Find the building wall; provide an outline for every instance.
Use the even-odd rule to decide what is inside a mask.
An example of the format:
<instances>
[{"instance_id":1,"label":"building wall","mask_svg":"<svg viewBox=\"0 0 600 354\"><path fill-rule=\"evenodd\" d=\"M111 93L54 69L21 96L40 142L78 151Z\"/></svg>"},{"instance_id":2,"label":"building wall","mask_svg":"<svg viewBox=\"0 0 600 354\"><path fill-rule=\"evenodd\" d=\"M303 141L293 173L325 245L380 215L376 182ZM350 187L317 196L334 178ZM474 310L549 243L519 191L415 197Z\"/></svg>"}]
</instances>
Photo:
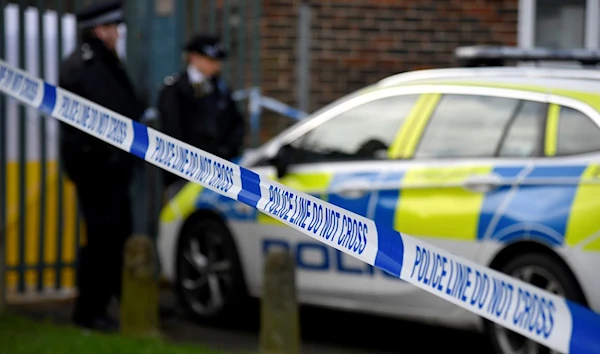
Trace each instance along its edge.
<instances>
[{"instance_id":1,"label":"building wall","mask_svg":"<svg viewBox=\"0 0 600 354\"><path fill-rule=\"evenodd\" d=\"M454 63L452 54L455 47L464 45L485 44L516 45L517 37L518 0L314 0L309 2L312 8L309 112L313 111L334 100L361 87L375 82L389 75L409 70L449 66ZM294 106L298 104L296 88L296 43L300 0L264 0L263 12L261 56L262 66L262 86L266 94ZM265 139L286 125L280 119L265 114Z\"/></svg>"}]
</instances>

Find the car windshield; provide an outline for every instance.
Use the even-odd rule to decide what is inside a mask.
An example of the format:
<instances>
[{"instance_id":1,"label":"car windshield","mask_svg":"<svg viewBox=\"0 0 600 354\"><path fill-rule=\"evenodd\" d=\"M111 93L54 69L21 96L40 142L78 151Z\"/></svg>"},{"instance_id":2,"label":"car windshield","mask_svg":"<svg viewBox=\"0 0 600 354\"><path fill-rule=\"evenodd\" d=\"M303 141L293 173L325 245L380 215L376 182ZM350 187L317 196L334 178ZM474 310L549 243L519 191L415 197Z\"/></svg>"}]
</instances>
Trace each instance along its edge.
<instances>
[{"instance_id":1,"label":"car windshield","mask_svg":"<svg viewBox=\"0 0 600 354\"><path fill-rule=\"evenodd\" d=\"M294 124L278 134L272 137L255 151L256 155L267 155L272 152L271 149L278 148L281 143L285 144L298 137L297 131L305 132L305 127L314 125L314 119L318 119L322 114L331 110L359 96L364 94L368 87L354 92L340 98L308 115L300 121Z\"/></svg>"}]
</instances>

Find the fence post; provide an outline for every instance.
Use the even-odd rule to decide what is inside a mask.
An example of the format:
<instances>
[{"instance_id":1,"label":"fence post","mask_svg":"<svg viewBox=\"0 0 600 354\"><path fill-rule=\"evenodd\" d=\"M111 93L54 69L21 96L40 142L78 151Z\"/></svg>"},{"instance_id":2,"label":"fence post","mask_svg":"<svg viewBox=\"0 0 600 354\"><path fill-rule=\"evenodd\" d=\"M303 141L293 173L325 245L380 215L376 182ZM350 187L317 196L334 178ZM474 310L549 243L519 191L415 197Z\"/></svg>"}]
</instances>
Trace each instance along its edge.
<instances>
[{"instance_id":1,"label":"fence post","mask_svg":"<svg viewBox=\"0 0 600 354\"><path fill-rule=\"evenodd\" d=\"M6 241L6 225L4 217L4 211L1 211L0 214L0 314L4 313L6 306L6 274L7 270L6 263L6 247L5 249ZM0 120L4 120L4 116L0 116ZM5 198L4 193L1 198ZM2 180L1 183L5 183ZM3 169L5 166L3 164ZM0 143L4 144L3 142Z\"/></svg>"},{"instance_id":2,"label":"fence post","mask_svg":"<svg viewBox=\"0 0 600 354\"><path fill-rule=\"evenodd\" d=\"M147 106L149 102L149 95L147 54L147 50L149 42L148 35L150 23L150 14L153 4L147 1L130 1L125 3L125 10L127 22L126 51L126 55L127 69L136 85L136 89L142 102ZM146 210L151 201L147 191L148 186L147 167L145 162L136 160L133 178L130 193L135 212L133 215L134 232L146 233L151 233L149 229L152 217Z\"/></svg>"},{"instance_id":3,"label":"fence post","mask_svg":"<svg viewBox=\"0 0 600 354\"><path fill-rule=\"evenodd\" d=\"M149 14L150 18L150 26L149 41L147 50L148 66L149 101L152 106L156 100L159 87L163 84L165 76L172 74L181 68L181 63L182 45L184 42L185 16L185 2L182 0L154 0Z\"/></svg>"},{"instance_id":4,"label":"fence post","mask_svg":"<svg viewBox=\"0 0 600 354\"><path fill-rule=\"evenodd\" d=\"M147 233L153 240L155 252L158 252L157 248L158 246L156 242L158 234L158 224L163 203L162 170L158 167L144 162L145 189L143 193L147 195L146 199L147 203L145 211L147 223ZM160 130L160 124L158 111L154 108L151 108L146 110L143 121L149 127ZM161 266L159 258L157 260L157 279L160 275L160 270Z\"/></svg>"},{"instance_id":5,"label":"fence post","mask_svg":"<svg viewBox=\"0 0 600 354\"><path fill-rule=\"evenodd\" d=\"M309 1L303 0L299 7L298 26L298 38L296 50L297 50L296 72L298 80L297 91L298 109L305 112L309 111L310 76L310 61L311 17L311 5Z\"/></svg>"},{"instance_id":6,"label":"fence post","mask_svg":"<svg viewBox=\"0 0 600 354\"><path fill-rule=\"evenodd\" d=\"M264 286L261 300L260 337L260 354L300 354L300 330L298 308L296 296L295 271L295 265L292 255L286 250L271 250L267 256L264 268Z\"/></svg>"},{"instance_id":7,"label":"fence post","mask_svg":"<svg viewBox=\"0 0 600 354\"><path fill-rule=\"evenodd\" d=\"M6 113L5 96L0 94L0 313L4 313L6 302L6 251L5 247L6 243L6 234L7 234L5 217L7 197L6 196L6 170L7 166L6 153ZM5 15L4 11L6 4L6 0L0 0L0 18L3 20L0 26L0 58L5 58L5 44L4 40L5 36Z\"/></svg>"},{"instance_id":8,"label":"fence post","mask_svg":"<svg viewBox=\"0 0 600 354\"><path fill-rule=\"evenodd\" d=\"M260 128L261 102L261 92L259 87L255 87L251 89L248 100L248 108L250 116L250 120L251 136L252 141L251 146L255 147L259 146L260 142Z\"/></svg>"}]
</instances>

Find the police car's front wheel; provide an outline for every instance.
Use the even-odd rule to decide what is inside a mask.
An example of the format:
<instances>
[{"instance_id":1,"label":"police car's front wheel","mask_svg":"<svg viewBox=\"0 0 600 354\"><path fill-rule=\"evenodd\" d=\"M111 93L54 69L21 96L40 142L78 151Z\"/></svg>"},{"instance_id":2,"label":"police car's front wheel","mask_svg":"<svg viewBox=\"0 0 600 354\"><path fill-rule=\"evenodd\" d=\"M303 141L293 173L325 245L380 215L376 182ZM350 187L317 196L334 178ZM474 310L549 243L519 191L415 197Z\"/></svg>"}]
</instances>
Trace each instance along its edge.
<instances>
[{"instance_id":1,"label":"police car's front wheel","mask_svg":"<svg viewBox=\"0 0 600 354\"><path fill-rule=\"evenodd\" d=\"M546 254L532 253L528 253L516 257L502 266L499 270L511 276L532 284L545 290L578 303L584 303L585 301L581 290L577 282L569 270L556 258ZM496 353L501 354L558 354L558 353L501 326L486 320L485 325Z\"/></svg>"},{"instance_id":2,"label":"police car's front wheel","mask_svg":"<svg viewBox=\"0 0 600 354\"><path fill-rule=\"evenodd\" d=\"M220 221L210 218L199 218L186 225L180 237L177 255L177 279L176 288L181 303L194 318L203 322L215 322L229 319L230 315L234 315L245 298L245 288L240 263L234 241L226 227Z\"/></svg>"}]
</instances>

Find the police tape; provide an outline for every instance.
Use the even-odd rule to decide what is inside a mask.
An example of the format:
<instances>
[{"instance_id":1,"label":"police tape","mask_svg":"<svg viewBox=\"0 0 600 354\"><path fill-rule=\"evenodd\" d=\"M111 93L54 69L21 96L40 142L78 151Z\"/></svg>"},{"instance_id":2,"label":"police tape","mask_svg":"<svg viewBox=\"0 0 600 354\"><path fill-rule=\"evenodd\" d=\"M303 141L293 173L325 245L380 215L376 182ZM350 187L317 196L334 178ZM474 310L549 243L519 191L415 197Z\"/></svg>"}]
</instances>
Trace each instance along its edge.
<instances>
[{"instance_id":1,"label":"police tape","mask_svg":"<svg viewBox=\"0 0 600 354\"><path fill-rule=\"evenodd\" d=\"M255 87L251 87L249 88L237 90L232 93L232 98L234 101L238 101L246 99L250 96L251 92L255 91L256 90L260 90L259 88Z\"/></svg>"},{"instance_id":2,"label":"police tape","mask_svg":"<svg viewBox=\"0 0 600 354\"><path fill-rule=\"evenodd\" d=\"M561 353L600 353L600 315L584 307L505 274L456 256L444 250L374 222L369 219L304 193L299 192L261 176L247 169L184 143L33 76L0 60L0 91L42 112L141 158L148 162L223 195L251 206L299 231L332 247L385 271L435 295Z\"/></svg>"},{"instance_id":3,"label":"police tape","mask_svg":"<svg viewBox=\"0 0 600 354\"><path fill-rule=\"evenodd\" d=\"M260 103L262 107L296 120L299 120L307 116L306 112L301 111L273 98L265 96L261 96L261 101Z\"/></svg>"},{"instance_id":4,"label":"police tape","mask_svg":"<svg viewBox=\"0 0 600 354\"><path fill-rule=\"evenodd\" d=\"M246 99L251 99L250 108L250 112L257 112L260 107L265 108L295 120L299 120L307 116L307 113L297 109L271 97L262 95L259 87L253 87L234 91L232 95L234 101L238 101Z\"/></svg>"}]
</instances>

